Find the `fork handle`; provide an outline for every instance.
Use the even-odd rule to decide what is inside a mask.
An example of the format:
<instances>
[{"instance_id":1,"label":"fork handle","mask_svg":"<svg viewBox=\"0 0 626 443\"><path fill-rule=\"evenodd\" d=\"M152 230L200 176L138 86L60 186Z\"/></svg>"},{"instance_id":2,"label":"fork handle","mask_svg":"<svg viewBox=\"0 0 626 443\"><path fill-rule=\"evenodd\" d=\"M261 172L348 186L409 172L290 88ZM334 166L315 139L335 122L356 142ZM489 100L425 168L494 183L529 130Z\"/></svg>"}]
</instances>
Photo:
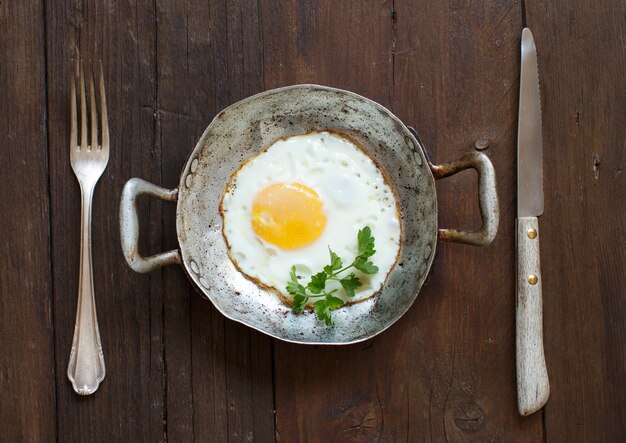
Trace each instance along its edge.
<instances>
[{"instance_id":1,"label":"fork handle","mask_svg":"<svg viewBox=\"0 0 626 443\"><path fill-rule=\"evenodd\" d=\"M85 186L81 183L82 206L81 219L80 264L77 311L75 327L67 374L76 392L81 395L90 395L98 389L100 382L105 378L105 364L97 321L94 294L91 241L92 199L95 185Z\"/></svg>"}]
</instances>

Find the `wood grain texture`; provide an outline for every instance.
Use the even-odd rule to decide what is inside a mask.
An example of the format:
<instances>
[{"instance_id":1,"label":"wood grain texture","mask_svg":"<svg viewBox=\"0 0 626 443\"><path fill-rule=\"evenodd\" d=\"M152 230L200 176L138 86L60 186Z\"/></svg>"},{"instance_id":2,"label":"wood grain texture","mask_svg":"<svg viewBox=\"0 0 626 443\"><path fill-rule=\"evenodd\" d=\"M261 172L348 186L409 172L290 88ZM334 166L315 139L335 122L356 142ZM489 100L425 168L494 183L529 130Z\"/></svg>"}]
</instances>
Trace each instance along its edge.
<instances>
[{"instance_id":1,"label":"wood grain texture","mask_svg":"<svg viewBox=\"0 0 626 443\"><path fill-rule=\"evenodd\" d=\"M133 175L160 182L160 157L154 146L155 122L152 110L156 87L154 76L154 14L152 1L107 3L86 1L49 2L46 12L47 75L48 87L52 256L56 355L57 407L58 437L60 441L133 441L160 440L163 436L164 406L162 348L162 289L157 272L146 279L139 278L126 265L121 255L118 219L120 193L125 181ZM72 337L77 292L80 211L80 192L69 162L69 78L74 61L79 54L86 63L103 60L111 138L109 163L95 190L92 229L95 298L108 375L95 395L82 399L74 393L65 375ZM150 211L144 211L139 220L151 244L161 239L160 224L151 224Z\"/></svg>"},{"instance_id":2,"label":"wood grain texture","mask_svg":"<svg viewBox=\"0 0 626 443\"><path fill-rule=\"evenodd\" d=\"M2 157L0 164L0 328L0 441L42 441L56 439L55 375L52 312L52 282L49 245L49 215L46 121L46 97L43 24L44 20L42 4L36 1L0 2L0 153Z\"/></svg>"},{"instance_id":3,"label":"wood grain texture","mask_svg":"<svg viewBox=\"0 0 626 443\"><path fill-rule=\"evenodd\" d=\"M274 433L271 340L257 332L227 320L208 302L192 290L180 266L163 269L165 292L164 303L167 410L167 436L174 441L273 441ZM188 156L211 119L226 106L262 90L262 64L257 1L213 1L191 4L184 1L160 2L157 9L158 83L158 138L162 148L163 173L162 184L169 187L177 187L180 173ZM167 248L176 247L174 207L164 211L165 241Z\"/></svg>"},{"instance_id":4,"label":"wood grain texture","mask_svg":"<svg viewBox=\"0 0 626 443\"><path fill-rule=\"evenodd\" d=\"M545 423L548 440L571 441L622 441L626 432L626 363L626 197L626 176L624 170L626 159L625 115L626 30L624 23L626 5L618 1L592 3L560 1L526 2L526 23L534 33L537 47L542 100L545 210L540 220L542 232L542 261L546 357L551 386L551 396L545 408Z\"/></svg>"},{"instance_id":5,"label":"wood grain texture","mask_svg":"<svg viewBox=\"0 0 626 443\"><path fill-rule=\"evenodd\" d=\"M508 441L621 441L625 433L626 325L626 202L624 198L625 102L624 6L615 0L604 2L490 0L486 2L401 0L330 1L222 0L47 1L0 2L0 171L1 243L0 277L0 440L15 441ZM429 280L411 310L383 335L364 343L342 347L306 347L279 342L227 320L191 288L181 269L173 266L147 275L134 274L125 264L119 247L118 206L122 186L129 177L139 177L165 187L176 187L181 168L207 123L225 106L262 90L306 81L349 89L386 105L406 123L416 128L434 164L458 159L480 140L497 171L501 216L499 235L487 249L440 243ZM538 48L543 113L546 209L541 219L545 342L552 392L545 409L529 417L520 417L516 408L515 357L515 150L520 32L525 23L532 28ZM85 60L103 59L112 138L110 163L95 192L93 233L96 298L108 376L94 397L78 398L65 378L75 313L80 213L79 190L69 165L69 77L78 49ZM475 178L468 173L437 181L440 227L476 229L480 224ZM159 252L176 247L174 205L144 198L139 204L142 254Z\"/></svg>"},{"instance_id":6,"label":"wood grain texture","mask_svg":"<svg viewBox=\"0 0 626 443\"><path fill-rule=\"evenodd\" d=\"M414 402L419 406L409 409L416 422L409 439L460 441L475 440L537 441L542 438L541 417L524 420L517 415L515 385L514 325L515 249L514 231L515 173L515 137L519 64L520 4L514 1L493 2L483 7L473 2L443 1L424 5L417 2L396 2L398 26L395 63L396 98L393 109L401 119L416 128L434 163L450 161L473 149L477 140L486 140L490 147L484 151L494 164L497 179L501 218L497 237L489 247L483 248L440 243L429 281L409 314L423 338L424 356L412 357ZM440 227L474 229L480 226L475 178L463 173L437 182Z\"/></svg>"},{"instance_id":7,"label":"wood grain texture","mask_svg":"<svg viewBox=\"0 0 626 443\"><path fill-rule=\"evenodd\" d=\"M516 302L516 353L518 410L521 415L529 415L541 409L548 399L550 390L544 354L543 335L543 315L542 278L540 264L540 244L539 229L537 217L518 217L517 222L517 267Z\"/></svg>"},{"instance_id":8,"label":"wood grain texture","mask_svg":"<svg viewBox=\"0 0 626 443\"><path fill-rule=\"evenodd\" d=\"M411 310L399 322L382 335L363 344L337 348L313 348L275 343L275 374L277 433L283 441L441 441L482 440L533 441L542 439L541 415L524 420L517 415L514 354L515 270L515 138L519 61L520 3L499 1L481 9L464 2L418 2L397 0L360 5L327 1L274 3L262 2L263 19L265 80L268 88L290 83L313 82L346 88L381 102L418 131L435 163L455 160L474 149L475 140L488 139L491 147L486 151L496 167L502 216L499 235L488 249L440 243L430 280ZM481 225L475 178L462 174L437 183L440 226L475 230Z\"/></svg>"}]
</instances>

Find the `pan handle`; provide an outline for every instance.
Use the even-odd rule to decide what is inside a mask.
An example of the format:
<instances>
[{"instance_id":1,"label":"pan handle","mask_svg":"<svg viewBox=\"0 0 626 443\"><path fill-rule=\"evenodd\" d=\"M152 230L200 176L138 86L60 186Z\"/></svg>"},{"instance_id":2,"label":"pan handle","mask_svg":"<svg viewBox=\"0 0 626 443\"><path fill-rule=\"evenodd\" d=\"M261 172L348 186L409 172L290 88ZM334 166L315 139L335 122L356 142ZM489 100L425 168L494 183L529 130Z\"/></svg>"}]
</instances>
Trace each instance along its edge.
<instances>
[{"instance_id":1,"label":"pan handle","mask_svg":"<svg viewBox=\"0 0 626 443\"><path fill-rule=\"evenodd\" d=\"M125 259L128 264L135 272L146 273L166 265L182 263L179 250L173 250L148 257L143 257L138 253L139 233L139 223L136 202L137 197L144 194L166 201L173 202L177 201L178 193L178 189L168 190L160 187L138 178L131 178L125 185L123 189L120 204L120 232L121 244Z\"/></svg>"},{"instance_id":2,"label":"pan handle","mask_svg":"<svg viewBox=\"0 0 626 443\"><path fill-rule=\"evenodd\" d=\"M473 152L463 156L459 160L439 165L429 164L435 179L444 178L470 168L474 169L478 172L479 184L478 188L479 198L479 203L483 224L481 229L477 231L463 231L452 229L439 229L438 236L439 240L463 243L478 246L487 246L494 240L498 229L499 219L499 208L494 167L488 157L481 153Z\"/></svg>"}]
</instances>

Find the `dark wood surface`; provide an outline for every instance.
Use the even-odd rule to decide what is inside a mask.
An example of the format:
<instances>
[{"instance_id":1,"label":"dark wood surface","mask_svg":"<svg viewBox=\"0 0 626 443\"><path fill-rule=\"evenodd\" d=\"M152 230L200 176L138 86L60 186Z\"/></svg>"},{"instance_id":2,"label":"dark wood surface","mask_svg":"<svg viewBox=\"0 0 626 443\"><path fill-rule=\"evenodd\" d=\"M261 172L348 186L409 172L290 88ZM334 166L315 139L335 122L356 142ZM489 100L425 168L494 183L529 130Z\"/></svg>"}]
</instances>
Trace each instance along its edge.
<instances>
[{"instance_id":1,"label":"dark wood surface","mask_svg":"<svg viewBox=\"0 0 626 443\"><path fill-rule=\"evenodd\" d=\"M619 442L626 437L626 160L625 7L623 2L517 1L318 0L314 1L40 1L26 0L18 2L0 1L0 243L0 441L492 441ZM473 150L476 140L487 141L498 179L501 216L498 238L485 248L440 243L428 282L411 310L384 334L361 344L334 348L285 344L226 319L191 287L180 268L170 267L145 275L134 274L125 264L120 249L117 217L120 191L128 178L140 177L168 188L176 187L185 159L214 115L229 104L268 88L307 82L346 88L382 103L418 132L434 163L449 161ZM515 259L516 171L515 156L520 34L524 25L532 28L538 46L543 115L546 210L541 220L546 355L552 390L546 409L525 419L517 415L515 376ZM79 232L79 190L69 163L69 78L78 53L86 60L103 60L112 137L110 162L97 187L94 202L93 239L97 306L108 376L95 396L77 397L65 377L76 310ZM479 226L475 174L465 173L437 183L440 226L472 229ZM141 201L142 252L151 253L176 247L174 204Z\"/></svg>"}]
</instances>

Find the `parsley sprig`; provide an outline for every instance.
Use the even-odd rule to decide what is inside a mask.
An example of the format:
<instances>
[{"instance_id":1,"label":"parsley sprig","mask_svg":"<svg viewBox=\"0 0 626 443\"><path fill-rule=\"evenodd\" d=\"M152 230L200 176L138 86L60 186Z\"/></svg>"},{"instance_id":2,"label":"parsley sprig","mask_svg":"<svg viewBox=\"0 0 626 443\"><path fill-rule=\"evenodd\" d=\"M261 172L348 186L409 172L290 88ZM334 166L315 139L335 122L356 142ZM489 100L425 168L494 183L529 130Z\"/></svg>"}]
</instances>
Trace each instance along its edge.
<instances>
[{"instance_id":1,"label":"parsley sprig","mask_svg":"<svg viewBox=\"0 0 626 443\"><path fill-rule=\"evenodd\" d=\"M349 298L355 297L355 290L362 286L361 281L353 271L344 277L339 275L350 269L354 268L365 274L374 274L378 272L378 267L374 265L370 259L375 253L375 239L371 234L371 229L367 226L358 231L357 239L358 251L354 261L347 266L343 266L343 260L329 248L330 264L324 267L322 272L314 274L306 286L301 284L296 273L296 266L291 266L290 280L287 284L286 289L293 297L292 311L297 314L301 313L311 298L319 299L312 304L314 311L319 320L323 320L328 325L333 324L331 312L344 305L344 300L334 295L339 289L326 291L326 281L338 281Z\"/></svg>"}]
</instances>

